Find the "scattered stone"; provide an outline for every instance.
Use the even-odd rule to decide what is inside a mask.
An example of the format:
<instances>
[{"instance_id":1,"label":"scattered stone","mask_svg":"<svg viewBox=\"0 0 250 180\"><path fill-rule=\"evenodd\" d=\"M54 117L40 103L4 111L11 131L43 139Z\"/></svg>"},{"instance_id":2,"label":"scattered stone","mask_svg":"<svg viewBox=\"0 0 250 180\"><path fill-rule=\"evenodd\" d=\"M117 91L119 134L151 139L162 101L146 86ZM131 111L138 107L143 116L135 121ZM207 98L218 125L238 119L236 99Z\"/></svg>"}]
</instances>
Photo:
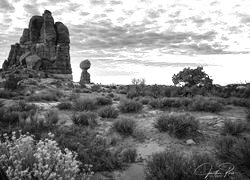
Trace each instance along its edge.
<instances>
[{"instance_id":1,"label":"scattered stone","mask_svg":"<svg viewBox=\"0 0 250 180\"><path fill-rule=\"evenodd\" d=\"M86 71L90 68L91 64L89 60L85 60L80 63L80 67L82 70L80 81L80 85L90 84L90 74Z\"/></svg>"},{"instance_id":2,"label":"scattered stone","mask_svg":"<svg viewBox=\"0 0 250 180\"><path fill-rule=\"evenodd\" d=\"M189 145L195 145L196 144L194 140L192 139L188 139L187 141L186 139L186 144Z\"/></svg>"}]
</instances>

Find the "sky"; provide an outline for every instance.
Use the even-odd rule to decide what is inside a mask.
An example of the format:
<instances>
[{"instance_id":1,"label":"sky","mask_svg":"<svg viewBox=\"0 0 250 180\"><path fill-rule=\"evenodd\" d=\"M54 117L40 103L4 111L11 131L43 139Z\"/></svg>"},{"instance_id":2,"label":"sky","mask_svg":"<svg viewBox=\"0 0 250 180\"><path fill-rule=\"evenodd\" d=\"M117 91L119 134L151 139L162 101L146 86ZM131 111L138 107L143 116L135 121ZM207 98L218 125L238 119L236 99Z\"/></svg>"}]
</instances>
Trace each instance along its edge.
<instances>
[{"instance_id":1,"label":"sky","mask_svg":"<svg viewBox=\"0 0 250 180\"><path fill-rule=\"evenodd\" d=\"M203 66L206 73L218 84L241 83L250 82L250 0L244 0L123 0L42 0L0 0L0 63L7 59L11 44L18 42L22 34L23 28L27 28L30 18L34 15L41 15L46 8L51 11L55 21L61 21L69 28L71 42L70 47L71 62L74 81L79 81L81 72L79 65L82 60L89 59L91 63L90 73L92 82L106 84L129 84L133 78L144 78L147 84L172 84L172 76L186 67L196 68L198 66Z\"/></svg>"}]
</instances>

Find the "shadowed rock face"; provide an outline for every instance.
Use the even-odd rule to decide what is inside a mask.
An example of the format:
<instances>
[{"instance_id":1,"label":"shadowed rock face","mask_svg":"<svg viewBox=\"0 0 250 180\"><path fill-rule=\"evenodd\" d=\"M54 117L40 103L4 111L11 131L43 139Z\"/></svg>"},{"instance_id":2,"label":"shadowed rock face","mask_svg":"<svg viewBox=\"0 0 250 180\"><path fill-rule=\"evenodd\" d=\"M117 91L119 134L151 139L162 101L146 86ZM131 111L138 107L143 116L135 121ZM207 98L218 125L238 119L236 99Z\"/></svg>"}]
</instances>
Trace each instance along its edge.
<instances>
[{"instance_id":1,"label":"shadowed rock face","mask_svg":"<svg viewBox=\"0 0 250 180\"><path fill-rule=\"evenodd\" d=\"M29 24L29 28L24 29L22 35L20 39L20 44L11 45L11 49L7 60L3 63L2 67L5 72L14 68L23 67L36 70L42 71L46 73L55 74L71 74L72 73L70 61L70 56L69 52L70 48L69 44L70 44L69 30L62 22L58 22L54 23L51 11L45 10L42 16L33 16L30 20Z\"/></svg>"}]
</instances>

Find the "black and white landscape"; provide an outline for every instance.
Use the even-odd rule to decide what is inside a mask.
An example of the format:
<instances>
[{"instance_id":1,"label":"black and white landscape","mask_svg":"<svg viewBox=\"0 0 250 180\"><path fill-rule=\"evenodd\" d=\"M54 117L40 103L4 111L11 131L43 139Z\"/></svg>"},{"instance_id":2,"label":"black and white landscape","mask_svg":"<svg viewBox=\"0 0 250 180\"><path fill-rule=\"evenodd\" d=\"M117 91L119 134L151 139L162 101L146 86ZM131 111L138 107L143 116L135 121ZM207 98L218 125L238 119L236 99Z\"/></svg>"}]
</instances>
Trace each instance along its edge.
<instances>
[{"instance_id":1,"label":"black and white landscape","mask_svg":"<svg viewBox=\"0 0 250 180\"><path fill-rule=\"evenodd\" d=\"M101 180L201 180L206 179L217 180L226 179L244 180L250 179L250 60L250 2L246 0L166 0L88 0L84 1L70 0L0 0L0 62L2 66L0 73L0 179L6 180L17 179L68 179Z\"/></svg>"}]
</instances>

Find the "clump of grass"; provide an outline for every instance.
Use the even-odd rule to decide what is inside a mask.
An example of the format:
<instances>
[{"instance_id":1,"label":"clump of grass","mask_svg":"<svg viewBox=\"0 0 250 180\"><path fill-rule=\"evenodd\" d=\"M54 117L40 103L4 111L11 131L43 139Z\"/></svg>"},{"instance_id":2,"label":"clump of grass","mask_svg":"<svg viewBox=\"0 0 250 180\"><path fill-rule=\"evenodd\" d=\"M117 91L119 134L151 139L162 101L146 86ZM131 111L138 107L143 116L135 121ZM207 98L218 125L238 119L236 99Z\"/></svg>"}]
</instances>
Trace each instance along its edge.
<instances>
[{"instance_id":1,"label":"clump of grass","mask_svg":"<svg viewBox=\"0 0 250 180\"><path fill-rule=\"evenodd\" d=\"M164 108L163 102L159 99L152 99L149 103L149 105L153 108L160 109Z\"/></svg>"},{"instance_id":2,"label":"clump of grass","mask_svg":"<svg viewBox=\"0 0 250 180\"><path fill-rule=\"evenodd\" d=\"M134 132L136 127L136 123L135 120L126 118L124 118L116 120L113 124L114 129L118 132L124 135L132 135Z\"/></svg>"},{"instance_id":3,"label":"clump of grass","mask_svg":"<svg viewBox=\"0 0 250 180\"><path fill-rule=\"evenodd\" d=\"M178 97L166 98L167 97L163 98L153 99L148 103L150 104L152 108L162 109L169 108L181 108L181 107L185 108L191 104L192 100L189 98L176 98Z\"/></svg>"},{"instance_id":4,"label":"clump of grass","mask_svg":"<svg viewBox=\"0 0 250 180\"><path fill-rule=\"evenodd\" d=\"M77 99L74 102L73 107L78 111L90 111L96 109L97 105L96 107L96 103L95 99L91 98L83 98L81 97Z\"/></svg>"},{"instance_id":5,"label":"clump of grass","mask_svg":"<svg viewBox=\"0 0 250 180\"><path fill-rule=\"evenodd\" d=\"M101 97L97 97L96 100L96 104L99 105L111 105L112 103L112 99L111 98L103 97L99 96Z\"/></svg>"},{"instance_id":6,"label":"clump of grass","mask_svg":"<svg viewBox=\"0 0 250 180\"><path fill-rule=\"evenodd\" d=\"M202 97L201 96L199 97L194 98L192 104L189 106L190 110L197 111L212 112L214 113L219 112L223 109L223 105L219 102L216 100L215 99Z\"/></svg>"},{"instance_id":7,"label":"clump of grass","mask_svg":"<svg viewBox=\"0 0 250 180\"><path fill-rule=\"evenodd\" d=\"M227 135L238 136L239 135L246 130L246 127L244 123L240 122L234 122L230 120L226 120L228 121L225 121L223 126L222 129L222 133L223 135Z\"/></svg>"},{"instance_id":8,"label":"clump of grass","mask_svg":"<svg viewBox=\"0 0 250 180\"><path fill-rule=\"evenodd\" d=\"M59 118L58 111L56 110L49 110L46 115L47 121L51 124L57 124L58 120L59 122Z\"/></svg>"},{"instance_id":9,"label":"clump of grass","mask_svg":"<svg viewBox=\"0 0 250 180\"><path fill-rule=\"evenodd\" d=\"M96 113L92 112L82 112L78 114L73 114L72 119L73 123L79 126L88 126L93 127L97 125L97 117Z\"/></svg>"},{"instance_id":10,"label":"clump of grass","mask_svg":"<svg viewBox=\"0 0 250 180\"><path fill-rule=\"evenodd\" d=\"M250 99L243 98L231 97L227 99L227 103L230 104L234 105L235 106L246 107L250 107Z\"/></svg>"},{"instance_id":11,"label":"clump of grass","mask_svg":"<svg viewBox=\"0 0 250 180\"><path fill-rule=\"evenodd\" d=\"M15 96L14 93L9 90L3 89L1 90L0 91L0 98L8 99L14 97Z\"/></svg>"},{"instance_id":12,"label":"clump of grass","mask_svg":"<svg viewBox=\"0 0 250 180\"><path fill-rule=\"evenodd\" d=\"M124 149L121 153L122 161L128 163L134 163L136 160L138 153L137 155L137 150L134 148L128 148Z\"/></svg>"},{"instance_id":13,"label":"clump of grass","mask_svg":"<svg viewBox=\"0 0 250 180\"><path fill-rule=\"evenodd\" d=\"M150 102L152 98L148 97L142 97L139 101L141 104L146 105L150 103L148 102Z\"/></svg>"},{"instance_id":14,"label":"clump of grass","mask_svg":"<svg viewBox=\"0 0 250 180\"><path fill-rule=\"evenodd\" d=\"M0 109L0 122L2 126L7 126L16 125L19 121L19 112L15 111L10 111L9 109L2 107Z\"/></svg>"},{"instance_id":15,"label":"clump of grass","mask_svg":"<svg viewBox=\"0 0 250 180\"><path fill-rule=\"evenodd\" d=\"M185 113L169 113L171 114L166 114L161 116L156 119L155 123L155 127L160 131L165 132L169 132L169 133L174 135L179 138L188 137L197 134L199 127L199 123L192 115Z\"/></svg>"},{"instance_id":16,"label":"clump of grass","mask_svg":"<svg viewBox=\"0 0 250 180\"><path fill-rule=\"evenodd\" d=\"M135 113L141 111L143 107L143 105L139 102L132 100L128 100L126 99L125 101L125 99L121 101L120 102L119 108L121 112L126 113Z\"/></svg>"},{"instance_id":17,"label":"clump of grass","mask_svg":"<svg viewBox=\"0 0 250 180\"><path fill-rule=\"evenodd\" d=\"M119 111L117 109L112 106L104 106L106 107L102 107L99 111L99 113L98 113L100 117L105 118L117 118L119 115Z\"/></svg>"},{"instance_id":18,"label":"clump of grass","mask_svg":"<svg viewBox=\"0 0 250 180\"><path fill-rule=\"evenodd\" d=\"M102 89L101 85L96 84L92 86L91 87L92 92L93 91L100 92Z\"/></svg>"},{"instance_id":19,"label":"clump of grass","mask_svg":"<svg viewBox=\"0 0 250 180\"><path fill-rule=\"evenodd\" d=\"M57 106L58 109L63 110L68 110L72 109L72 103L70 102L60 102Z\"/></svg>"},{"instance_id":20,"label":"clump of grass","mask_svg":"<svg viewBox=\"0 0 250 180\"><path fill-rule=\"evenodd\" d=\"M226 136L222 136L217 139L216 138L215 144L216 152L219 157L223 159L229 159L227 160L231 159L231 156L233 152L232 148L234 145L236 141L236 138L232 136L228 135Z\"/></svg>"},{"instance_id":21,"label":"clump of grass","mask_svg":"<svg viewBox=\"0 0 250 180\"><path fill-rule=\"evenodd\" d=\"M212 165L214 167L216 167L216 162L212 156L206 153L201 153L195 152L187 155L183 153L176 149L171 150L154 154L152 156L147 162L146 167L146 180L153 180L151 179L158 180L168 179L175 180L204 180L206 175L207 174L201 175L200 176L194 173L196 168L204 163L208 163Z\"/></svg>"}]
</instances>

